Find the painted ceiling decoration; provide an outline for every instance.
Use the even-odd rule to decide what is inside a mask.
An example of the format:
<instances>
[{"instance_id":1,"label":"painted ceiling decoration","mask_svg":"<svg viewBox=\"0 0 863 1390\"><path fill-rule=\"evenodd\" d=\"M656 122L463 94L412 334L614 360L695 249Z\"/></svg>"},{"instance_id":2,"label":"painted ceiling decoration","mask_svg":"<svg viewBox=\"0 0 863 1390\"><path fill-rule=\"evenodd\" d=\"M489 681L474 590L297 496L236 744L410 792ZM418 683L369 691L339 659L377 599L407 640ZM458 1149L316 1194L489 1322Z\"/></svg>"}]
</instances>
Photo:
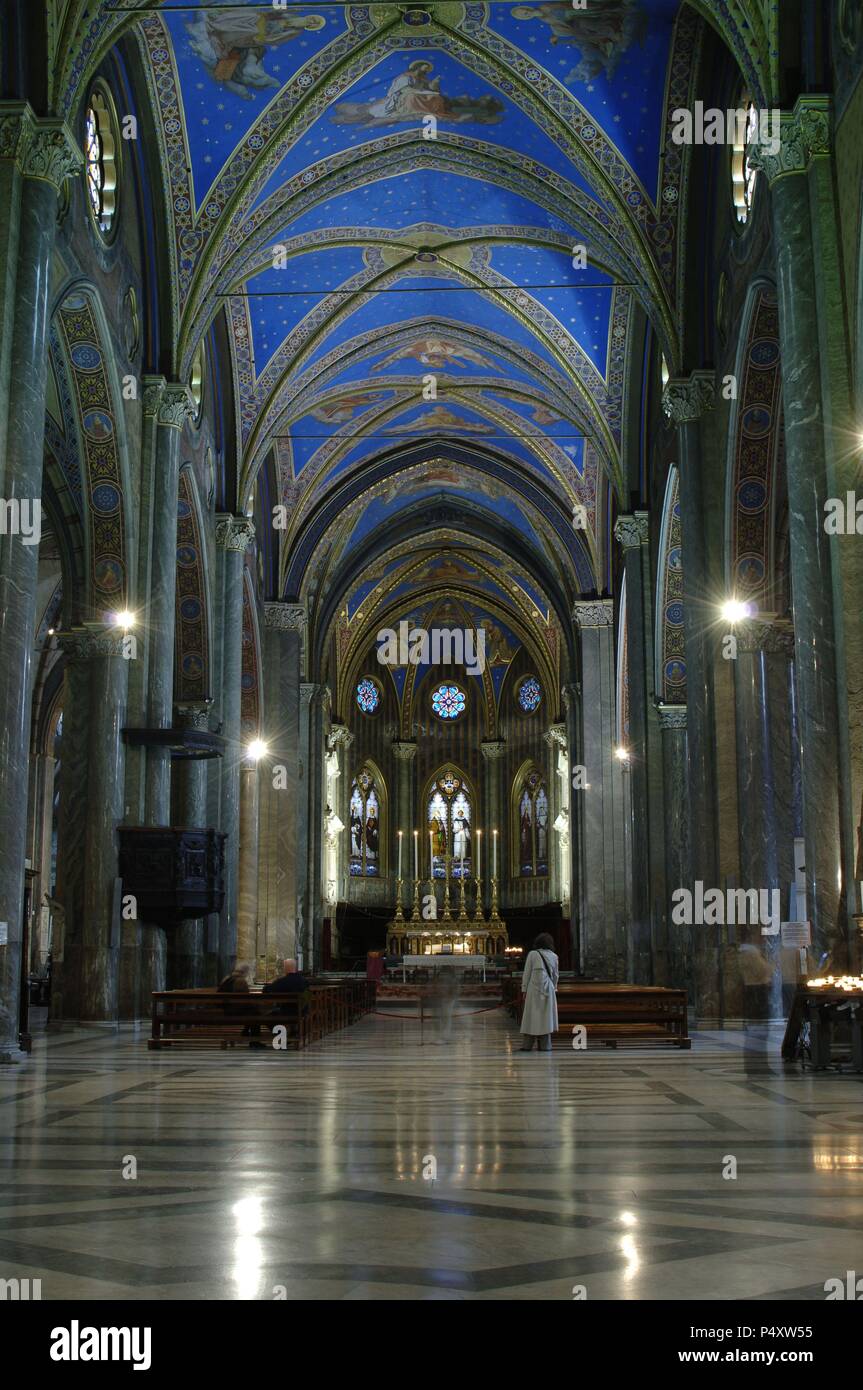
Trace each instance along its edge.
<instances>
[{"instance_id":1,"label":"painted ceiling decoration","mask_svg":"<svg viewBox=\"0 0 863 1390\"><path fill-rule=\"evenodd\" d=\"M334 591L369 547L378 565L383 533L417 529L431 508L442 529L483 538L521 555L525 572L553 575L554 602L607 588L613 499L625 499L625 383L644 344L639 327L646 315L673 370L679 361L687 156L672 139L672 110L691 104L705 19L723 33L756 100L772 91L774 21L767 0L594 0L582 10L563 0L373 4L137 3L85 5L69 0L55 33L61 100L71 110L94 67L122 33L138 46L156 117L165 200L170 216L171 341L165 351L184 381L202 338L223 315L232 352L239 511L247 511L265 474L266 501L286 508L277 570L283 598L307 603L315 644L347 597Z\"/></svg>"}]
</instances>

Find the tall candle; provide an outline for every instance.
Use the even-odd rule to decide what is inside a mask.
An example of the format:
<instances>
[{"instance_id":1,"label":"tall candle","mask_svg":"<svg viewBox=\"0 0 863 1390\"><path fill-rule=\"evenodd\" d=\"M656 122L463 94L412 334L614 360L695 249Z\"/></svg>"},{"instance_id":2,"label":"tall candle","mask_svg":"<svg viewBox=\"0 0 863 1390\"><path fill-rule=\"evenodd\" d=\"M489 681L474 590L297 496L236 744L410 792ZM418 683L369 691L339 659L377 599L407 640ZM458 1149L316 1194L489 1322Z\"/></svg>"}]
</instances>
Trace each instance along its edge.
<instances>
[{"instance_id":1,"label":"tall candle","mask_svg":"<svg viewBox=\"0 0 863 1390\"><path fill-rule=\"evenodd\" d=\"M477 830L476 834L477 842L477 859L476 876L479 880L481 876L481 830Z\"/></svg>"},{"instance_id":2,"label":"tall candle","mask_svg":"<svg viewBox=\"0 0 863 1390\"><path fill-rule=\"evenodd\" d=\"M498 832L496 828L493 832L493 877L497 878L497 840Z\"/></svg>"},{"instance_id":3,"label":"tall candle","mask_svg":"<svg viewBox=\"0 0 863 1390\"><path fill-rule=\"evenodd\" d=\"M460 857L461 878L463 883L464 880L464 856L463 851Z\"/></svg>"},{"instance_id":4,"label":"tall candle","mask_svg":"<svg viewBox=\"0 0 863 1390\"><path fill-rule=\"evenodd\" d=\"M431 829L429 833L430 837L430 878L433 878L434 841L434 833Z\"/></svg>"},{"instance_id":5,"label":"tall candle","mask_svg":"<svg viewBox=\"0 0 863 1390\"><path fill-rule=\"evenodd\" d=\"M400 829L398 835L398 878L401 879L402 875L402 855L403 833Z\"/></svg>"},{"instance_id":6,"label":"tall candle","mask_svg":"<svg viewBox=\"0 0 863 1390\"><path fill-rule=\"evenodd\" d=\"M414 864L415 872L414 876L415 880L418 880L418 831L415 829L413 833L414 837Z\"/></svg>"}]
</instances>

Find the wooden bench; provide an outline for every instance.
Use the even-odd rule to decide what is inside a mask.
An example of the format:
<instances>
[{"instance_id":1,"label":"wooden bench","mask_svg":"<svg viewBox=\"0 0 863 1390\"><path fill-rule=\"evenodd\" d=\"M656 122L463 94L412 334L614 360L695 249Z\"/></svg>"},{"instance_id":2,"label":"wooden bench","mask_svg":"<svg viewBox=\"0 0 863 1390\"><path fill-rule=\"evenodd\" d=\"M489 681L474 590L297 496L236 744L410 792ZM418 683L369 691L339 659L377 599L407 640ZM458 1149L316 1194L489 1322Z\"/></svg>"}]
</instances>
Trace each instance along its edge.
<instances>
[{"instance_id":1,"label":"wooden bench","mask_svg":"<svg viewBox=\"0 0 863 1390\"><path fill-rule=\"evenodd\" d=\"M587 1043L598 1042L615 1049L619 1044L641 1045L663 1043L687 1050L692 1047L688 1032L686 991L661 987L596 982L560 981L557 988L558 1026L554 1039L571 1043L574 1027L582 1025L587 1029ZM521 1020L520 982L516 979L505 994L510 1014Z\"/></svg>"},{"instance_id":2,"label":"wooden bench","mask_svg":"<svg viewBox=\"0 0 863 1390\"><path fill-rule=\"evenodd\" d=\"M843 1060L846 1047L850 1055L849 1061L856 1072L863 1072L863 992L827 987L813 988L804 981L797 985L789 1014L782 1046L782 1059L806 1061L807 1051L815 1070L824 1070L833 1063ZM845 1047L836 1037L837 1028L847 1036ZM804 1026L809 1023L808 1047L804 1040Z\"/></svg>"},{"instance_id":3,"label":"wooden bench","mask_svg":"<svg viewBox=\"0 0 863 1390\"><path fill-rule=\"evenodd\" d=\"M217 1043L223 1048L272 1039L274 1028L281 1026L287 1029L287 1043L298 1050L356 1021L374 1007L375 983L362 978L357 980L311 980L306 994L251 992L245 993L221 993L211 988L154 992L152 996L152 1028L147 1047L154 1050L175 1045Z\"/></svg>"}]
</instances>

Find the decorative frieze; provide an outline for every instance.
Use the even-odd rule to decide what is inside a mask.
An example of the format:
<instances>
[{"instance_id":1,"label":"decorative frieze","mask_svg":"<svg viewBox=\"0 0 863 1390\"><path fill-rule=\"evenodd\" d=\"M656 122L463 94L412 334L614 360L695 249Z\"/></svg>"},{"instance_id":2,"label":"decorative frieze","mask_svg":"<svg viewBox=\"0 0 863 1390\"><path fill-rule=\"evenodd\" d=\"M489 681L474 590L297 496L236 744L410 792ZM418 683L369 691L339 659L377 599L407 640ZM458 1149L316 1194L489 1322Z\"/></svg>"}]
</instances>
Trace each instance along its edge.
<instances>
[{"instance_id":1,"label":"decorative frieze","mask_svg":"<svg viewBox=\"0 0 863 1390\"><path fill-rule=\"evenodd\" d=\"M179 728L208 731L209 726L209 715L212 704L212 700L196 702L178 702L174 707L176 724Z\"/></svg>"},{"instance_id":2,"label":"decorative frieze","mask_svg":"<svg viewBox=\"0 0 863 1390\"><path fill-rule=\"evenodd\" d=\"M305 634L307 626L307 612L304 605L283 603L274 601L264 603L264 624L265 628L278 631L298 631Z\"/></svg>"},{"instance_id":3,"label":"decorative frieze","mask_svg":"<svg viewBox=\"0 0 863 1390\"><path fill-rule=\"evenodd\" d=\"M123 658L126 653L125 642L127 635L124 629L112 626L108 627L101 624L87 624L58 634L58 643L69 661L86 661L104 657Z\"/></svg>"},{"instance_id":4,"label":"decorative frieze","mask_svg":"<svg viewBox=\"0 0 863 1390\"><path fill-rule=\"evenodd\" d=\"M734 633L737 640L739 650L746 653L761 652L784 655L790 659L795 655L795 640L793 626L790 622L749 619L735 626Z\"/></svg>"}]
</instances>

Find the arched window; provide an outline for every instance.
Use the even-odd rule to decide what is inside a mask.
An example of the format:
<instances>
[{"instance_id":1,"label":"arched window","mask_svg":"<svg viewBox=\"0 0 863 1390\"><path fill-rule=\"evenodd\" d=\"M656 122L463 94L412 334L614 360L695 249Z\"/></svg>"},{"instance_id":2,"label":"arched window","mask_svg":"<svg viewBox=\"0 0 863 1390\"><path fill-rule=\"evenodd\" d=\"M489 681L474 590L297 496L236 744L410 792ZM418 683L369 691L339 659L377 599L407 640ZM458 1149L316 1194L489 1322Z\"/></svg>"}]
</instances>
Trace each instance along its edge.
<instances>
[{"instance_id":1,"label":"arched window","mask_svg":"<svg viewBox=\"0 0 863 1390\"><path fill-rule=\"evenodd\" d=\"M732 152L732 191L738 223L745 224L750 214L758 170L751 164L750 157L753 146L759 142L759 112L747 94L743 94L738 110L746 115L744 119L738 119L738 126Z\"/></svg>"},{"instance_id":2,"label":"arched window","mask_svg":"<svg viewBox=\"0 0 863 1390\"><path fill-rule=\"evenodd\" d=\"M352 783L349 813L350 851L350 876L367 877L380 876L380 849L383 842L382 811L381 807L382 795L375 775L370 768L364 767L357 775Z\"/></svg>"},{"instance_id":3,"label":"arched window","mask_svg":"<svg viewBox=\"0 0 863 1390\"><path fill-rule=\"evenodd\" d=\"M514 793L514 843L517 849L517 873L521 878L544 877L548 875L548 834L549 806L546 782L540 771L534 766L530 766L517 777Z\"/></svg>"},{"instance_id":4,"label":"arched window","mask_svg":"<svg viewBox=\"0 0 863 1390\"><path fill-rule=\"evenodd\" d=\"M431 877L442 880L446 874L447 859L450 859L450 876L454 878L468 878L472 875L473 806L469 787L461 774L452 769L445 769L432 783L428 793L427 806L427 842L431 859Z\"/></svg>"},{"instance_id":5,"label":"arched window","mask_svg":"<svg viewBox=\"0 0 863 1390\"><path fill-rule=\"evenodd\" d=\"M84 141L85 169L89 205L94 222L103 239L110 239L116 215L118 181L116 124L107 90L97 86L92 91L85 115Z\"/></svg>"}]
</instances>

